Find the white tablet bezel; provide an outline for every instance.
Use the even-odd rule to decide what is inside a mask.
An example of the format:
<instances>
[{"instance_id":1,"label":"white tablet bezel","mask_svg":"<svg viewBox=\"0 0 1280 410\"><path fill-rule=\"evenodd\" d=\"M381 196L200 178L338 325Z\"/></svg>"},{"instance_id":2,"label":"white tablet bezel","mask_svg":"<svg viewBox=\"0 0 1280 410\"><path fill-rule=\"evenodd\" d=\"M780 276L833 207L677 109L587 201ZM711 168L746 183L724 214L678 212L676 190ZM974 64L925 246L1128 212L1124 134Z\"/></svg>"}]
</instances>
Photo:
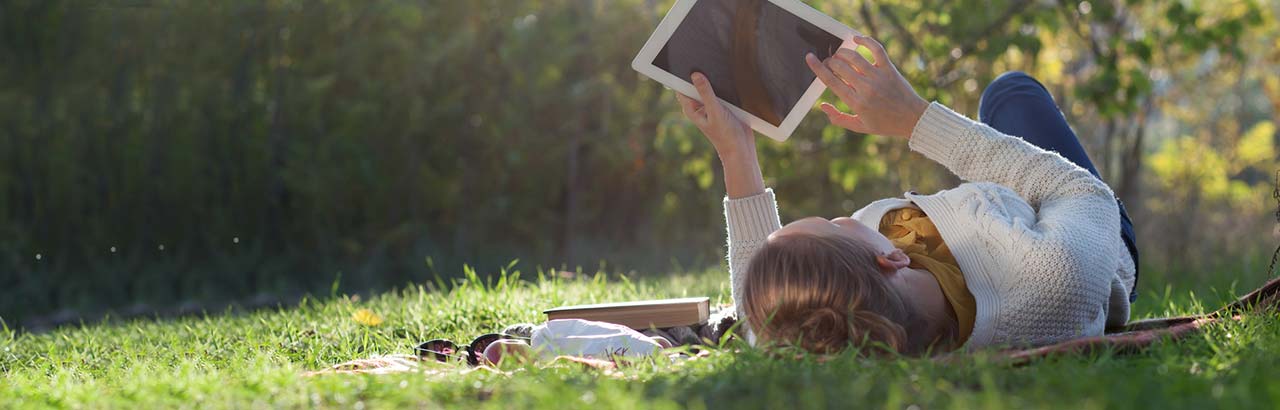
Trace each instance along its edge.
<instances>
[{"instance_id":1,"label":"white tablet bezel","mask_svg":"<svg viewBox=\"0 0 1280 410\"><path fill-rule=\"evenodd\" d=\"M632 62L632 69L672 89L701 102L700 97L692 84L654 65L653 61L698 0L677 0ZM809 112L825 90L825 85L816 78L778 127L729 103L722 98L718 98L730 111L745 121L755 130L777 141L785 141L795 130L805 115ZM803 20L843 40L842 48L856 48L851 39L861 34L830 17L797 0L766 0Z\"/></svg>"}]
</instances>

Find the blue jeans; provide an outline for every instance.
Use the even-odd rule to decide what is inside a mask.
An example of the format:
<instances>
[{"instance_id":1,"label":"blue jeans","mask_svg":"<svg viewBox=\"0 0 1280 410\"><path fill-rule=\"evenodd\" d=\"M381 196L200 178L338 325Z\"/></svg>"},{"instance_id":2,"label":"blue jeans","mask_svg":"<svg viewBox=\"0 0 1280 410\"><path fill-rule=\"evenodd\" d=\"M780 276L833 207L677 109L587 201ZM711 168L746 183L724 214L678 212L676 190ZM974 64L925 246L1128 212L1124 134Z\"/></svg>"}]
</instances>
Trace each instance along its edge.
<instances>
[{"instance_id":1,"label":"blue jeans","mask_svg":"<svg viewBox=\"0 0 1280 410\"><path fill-rule=\"evenodd\" d=\"M1100 175L1048 91L1040 82L1023 72L1012 71L1002 74L984 89L979 106L979 120L1002 133L1019 137L1032 144L1049 151L1054 151L1101 179ZM1120 235L1137 267L1138 255L1133 225L1122 203L1117 199L1121 221ZM1129 297L1131 303L1137 299L1136 286L1137 276L1135 271L1135 285Z\"/></svg>"}]
</instances>

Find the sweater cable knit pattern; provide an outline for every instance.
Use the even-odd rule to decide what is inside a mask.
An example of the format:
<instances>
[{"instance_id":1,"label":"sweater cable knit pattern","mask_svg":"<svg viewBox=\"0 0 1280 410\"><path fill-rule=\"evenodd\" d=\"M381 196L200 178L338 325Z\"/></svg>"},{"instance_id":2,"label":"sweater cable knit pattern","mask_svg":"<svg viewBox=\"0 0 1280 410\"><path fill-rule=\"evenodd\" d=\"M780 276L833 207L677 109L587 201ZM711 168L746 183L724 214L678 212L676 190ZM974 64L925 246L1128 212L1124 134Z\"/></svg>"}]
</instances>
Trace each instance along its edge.
<instances>
[{"instance_id":1,"label":"sweater cable knit pattern","mask_svg":"<svg viewBox=\"0 0 1280 410\"><path fill-rule=\"evenodd\" d=\"M1079 337L1101 335L1107 327L1123 325L1129 318L1128 295L1134 284L1134 265L1119 234L1120 219L1114 195L1107 185L1065 158L971 120L938 103L931 104L914 128L909 147L946 167L968 183L932 195L906 194L906 199L879 200L854 213L853 218L875 230L883 213L914 203L931 217L958 261L977 306L976 328L964 347L1043 345ZM772 189L757 196L724 200L728 237L730 277L735 302L742 293L743 275L752 255L766 242L769 234L781 227Z\"/></svg>"}]
</instances>

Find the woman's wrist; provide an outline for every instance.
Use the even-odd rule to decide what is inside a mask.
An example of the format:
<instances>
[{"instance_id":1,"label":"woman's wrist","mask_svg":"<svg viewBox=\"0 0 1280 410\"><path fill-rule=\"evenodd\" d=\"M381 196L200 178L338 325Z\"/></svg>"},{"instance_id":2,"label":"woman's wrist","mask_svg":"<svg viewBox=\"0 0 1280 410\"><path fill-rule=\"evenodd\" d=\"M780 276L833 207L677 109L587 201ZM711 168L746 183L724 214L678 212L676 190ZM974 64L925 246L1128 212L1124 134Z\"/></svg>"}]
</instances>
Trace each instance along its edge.
<instances>
[{"instance_id":1,"label":"woman's wrist","mask_svg":"<svg viewBox=\"0 0 1280 410\"><path fill-rule=\"evenodd\" d=\"M718 155L723 159L738 159L738 157L752 157L749 159L754 159L756 152L754 133L747 129L746 135L737 135L727 138L713 139L713 146ZM716 141L721 141L718 143L714 143Z\"/></svg>"},{"instance_id":2,"label":"woman's wrist","mask_svg":"<svg viewBox=\"0 0 1280 410\"><path fill-rule=\"evenodd\" d=\"M902 136L903 139L910 140L916 126L927 110L930 104L930 103L922 98L917 97L915 103L910 111L909 120L904 132Z\"/></svg>"},{"instance_id":3,"label":"woman's wrist","mask_svg":"<svg viewBox=\"0 0 1280 410\"><path fill-rule=\"evenodd\" d=\"M754 145L746 144L740 144L735 147L722 149L717 147L716 152L721 161L726 164L733 163L757 162L757 152Z\"/></svg>"},{"instance_id":4,"label":"woman's wrist","mask_svg":"<svg viewBox=\"0 0 1280 410\"><path fill-rule=\"evenodd\" d=\"M723 168L726 194L730 199L735 199L753 196L764 192L765 188L761 171L754 147L731 154L722 154L720 157Z\"/></svg>"}]
</instances>

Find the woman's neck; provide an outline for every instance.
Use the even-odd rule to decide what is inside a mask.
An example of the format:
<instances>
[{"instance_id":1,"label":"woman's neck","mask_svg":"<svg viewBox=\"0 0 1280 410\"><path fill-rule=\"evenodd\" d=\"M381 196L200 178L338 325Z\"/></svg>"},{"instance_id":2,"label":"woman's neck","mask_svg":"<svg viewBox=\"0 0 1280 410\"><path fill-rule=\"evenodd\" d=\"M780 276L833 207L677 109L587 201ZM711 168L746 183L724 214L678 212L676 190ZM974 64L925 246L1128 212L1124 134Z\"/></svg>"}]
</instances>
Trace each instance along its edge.
<instances>
[{"instance_id":1,"label":"woman's neck","mask_svg":"<svg viewBox=\"0 0 1280 410\"><path fill-rule=\"evenodd\" d=\"M898 273L902 278L903 284L898 287L900 291L907 290L903 295L903 301L915 312L918 319L924 322L919 326L913 326L915 334L908 336L921 351L932 349L935 353L954 349L958 336L959 325L956 313L942 291L941 287L934 275L925 269L903 268Z\"/></svg>"}]
</instances>

